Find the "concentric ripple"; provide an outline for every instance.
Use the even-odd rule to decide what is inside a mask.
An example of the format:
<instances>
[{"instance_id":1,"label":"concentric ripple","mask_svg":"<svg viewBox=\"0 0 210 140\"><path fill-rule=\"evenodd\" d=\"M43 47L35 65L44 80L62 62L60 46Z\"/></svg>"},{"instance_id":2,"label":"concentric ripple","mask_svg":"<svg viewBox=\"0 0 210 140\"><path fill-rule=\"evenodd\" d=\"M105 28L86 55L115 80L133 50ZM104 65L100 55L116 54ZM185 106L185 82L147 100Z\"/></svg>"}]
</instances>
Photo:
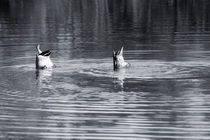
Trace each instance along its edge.
<instances>
[{"instance_id":1,"label":"concentric ripple","mask_svg":"<svg viewBox=\"0 0 210 140\"><path fill-rule=\"evenodd\" d=\"M69 61L56 61L57 68L50 70L35 71L32 64L1 67L1 77L4 77L1 81L0 108L1 112L0 117L0 133L1 138L15 139L17 136L26 139L125 139L208 139L210 129L209 124L206 120L210 111L209 106L210 97L207 93L210 89L201 86L206 84L205 74L207 75L209 63L205 62L188 62L140 61L134 60L128 61L133 65L129 68L114 72L112 69L112 64L110 59L92 59L86 60L81 59Z\"/></svg>"}]
</instances>

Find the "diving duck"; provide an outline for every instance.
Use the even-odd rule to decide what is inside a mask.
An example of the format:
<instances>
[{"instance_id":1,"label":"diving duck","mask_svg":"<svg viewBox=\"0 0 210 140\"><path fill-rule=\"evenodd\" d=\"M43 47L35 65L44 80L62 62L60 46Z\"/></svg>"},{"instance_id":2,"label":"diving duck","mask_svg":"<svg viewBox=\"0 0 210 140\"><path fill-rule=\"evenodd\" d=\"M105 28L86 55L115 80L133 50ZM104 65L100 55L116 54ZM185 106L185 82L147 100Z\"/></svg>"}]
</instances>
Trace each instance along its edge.
<instances>
[{"instance_id":1,"label":"diving duck","mask_svg":"<svg viewBox=\"0 0 210 140\"><path fill-rule=\"evenodd\" d=\"M47 50L42 52L40 49L40 45L38 44L36 47L37 51L36 58L36 69L41 69L52 68L54 65L51 60L50 58L50 54L51 54L50 50Z\"/></svg>"},{"instance_id":2,"label":"diving duck","mask_svg":"<svg viewBox=\"0 0 210 140\"><path fill-rule=\"evenodd\" d=\"M113 51L113 66L114 70L117 70L121 68L129 67L131 65L129 63L125 62L123 55L123 46L120 51L115 51L117 52Z\"/></svg>"}]
</instances>

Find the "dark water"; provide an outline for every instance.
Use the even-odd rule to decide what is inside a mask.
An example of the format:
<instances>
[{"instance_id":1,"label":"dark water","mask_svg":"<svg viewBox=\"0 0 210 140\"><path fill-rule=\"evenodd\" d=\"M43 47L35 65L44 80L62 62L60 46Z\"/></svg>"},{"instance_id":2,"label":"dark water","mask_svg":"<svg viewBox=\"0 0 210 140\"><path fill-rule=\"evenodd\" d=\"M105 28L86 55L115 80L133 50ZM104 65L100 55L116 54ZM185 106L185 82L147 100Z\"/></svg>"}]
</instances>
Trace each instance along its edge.
<instances>
[{"instance_id":1,"label":"dark water","mask_svg":"<svg viewBox=\"0 0 210 140\"><path fill-rule=\"evenodd\" d=\"M101 139L130 140L139 139L143 140L166 139L210 139L210 28L210 1L203 0L75 0L0 0L0 139ZM41 49L52 49L52 59L57 67L52 70L35 71L35 47L37 43L41 44ZM112 50L118 49L124 44L124 58L133 66L113 73L112 64Z\"/></svg>"}]
</instances>

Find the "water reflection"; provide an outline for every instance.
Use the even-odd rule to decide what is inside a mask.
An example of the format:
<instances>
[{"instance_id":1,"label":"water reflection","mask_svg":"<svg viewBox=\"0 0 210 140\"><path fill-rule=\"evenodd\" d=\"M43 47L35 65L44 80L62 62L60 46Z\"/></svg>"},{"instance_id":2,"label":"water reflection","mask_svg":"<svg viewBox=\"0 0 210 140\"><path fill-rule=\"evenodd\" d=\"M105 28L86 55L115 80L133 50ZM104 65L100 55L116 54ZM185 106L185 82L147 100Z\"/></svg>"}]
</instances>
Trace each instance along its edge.
<instances>
[{"instance_id":1,"label":"water reflection","mask_svg":"<svg viewBox=\"0 0 210 140\"><path fill-rule=\"evenodd\" d=\"M52 75L53 69L47 69L43 70L36 70L36 79L40 81L39 83L42 83L42 81L50 81L52 78L51 79Z\"/></svg>"},{"instance_id":2,"label":"water reflection","mask_svg":"<svg viewBox=\"0 0 210 140\"><path fill-rule=\"evenodd\" d=\"M1 16L6 18L2 18L0 25L2 44L16 44L41 42L46 43L59 43L68 45L75 44L74 48L72 51L73 57L82 57L89 55L93 57L98 57L95 52L100 49L106 53L99 54L105 57L108 56L108 51L104 51L105 48L112 52L113 47L118 46L123 43L128 44L130 49L146 49L147 46L139 46L139 44L149 44L153 43L158 44L173 43L171 44L184 43L194 43L198 44L204 41L208 36L204 33L209 31L209 22L208 1L203 0L199 2L191 0L187 1L179 0L170 0L164 1L158 0L150 1L143 0L139 1L135 0L123 0L117 1L103 0L99 2L97 1L77 0L61 0L63 1L51 0L38 1L32 0L29 2L26 0L22 0L19 2L4 0L1 3ZM169 48L164 45L166 51L171 53L173 55L178 55L175 48ZM3 38L3 34L6 34L13 39L9 41ZM79 52L86 50L87 52L83 54ZM20 36L21 33L28 33L27 36L23 34ZM197 38L198 35L203 37ZM185 35L186 39L182 40ZM4 24L10 22L12 24ZM61 50L63 48L55 48Z\"/></svg>"},{"instance_id":3,"label":"water reflection","mask_svg":"<svg viewBox=\"0 0 210 140\"><path fill-rule=\"evenodd\" d=\"M126 68L124 69L120 69L116 71L114 71L114 82L115 86L120 86L120 87L123 91L124 87L124 79L126 78L126 74L127 70Z\"/></svg>"}]
</instances>

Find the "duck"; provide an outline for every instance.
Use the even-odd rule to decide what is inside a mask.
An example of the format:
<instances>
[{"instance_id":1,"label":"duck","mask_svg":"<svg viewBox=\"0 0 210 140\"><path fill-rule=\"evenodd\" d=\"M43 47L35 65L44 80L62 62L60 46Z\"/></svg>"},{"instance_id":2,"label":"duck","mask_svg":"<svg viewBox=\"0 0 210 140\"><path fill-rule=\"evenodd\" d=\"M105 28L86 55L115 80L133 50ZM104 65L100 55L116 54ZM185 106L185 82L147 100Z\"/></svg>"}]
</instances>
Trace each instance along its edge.
<instances>
[{"instance_id":1,"label":"duck","mask_svg":"<svg viewBox=\"0 0 210 140\"><path fill-rule=\"evenodd\" d=\"M129 63L125 62L123 55L123 47L124 49L123 45L120 50L121 51L113 51L113 66L114 70L117 70L123 68L129 67L131 65Z\"/></svg>"},{"instance_id":2,"label":"duck","mask_svg":"<svg viewBox=\"0 0 210 140\"><path fill-rule=\"evenodd\" d=\"M41 69L52 68L54 65L52 61L51 62L50 54L51 54L50 50L42 51L41 52L40 47L39 43L36 47L37 51L36 58L36 69Z\"/></svg>"}]
</instances>

